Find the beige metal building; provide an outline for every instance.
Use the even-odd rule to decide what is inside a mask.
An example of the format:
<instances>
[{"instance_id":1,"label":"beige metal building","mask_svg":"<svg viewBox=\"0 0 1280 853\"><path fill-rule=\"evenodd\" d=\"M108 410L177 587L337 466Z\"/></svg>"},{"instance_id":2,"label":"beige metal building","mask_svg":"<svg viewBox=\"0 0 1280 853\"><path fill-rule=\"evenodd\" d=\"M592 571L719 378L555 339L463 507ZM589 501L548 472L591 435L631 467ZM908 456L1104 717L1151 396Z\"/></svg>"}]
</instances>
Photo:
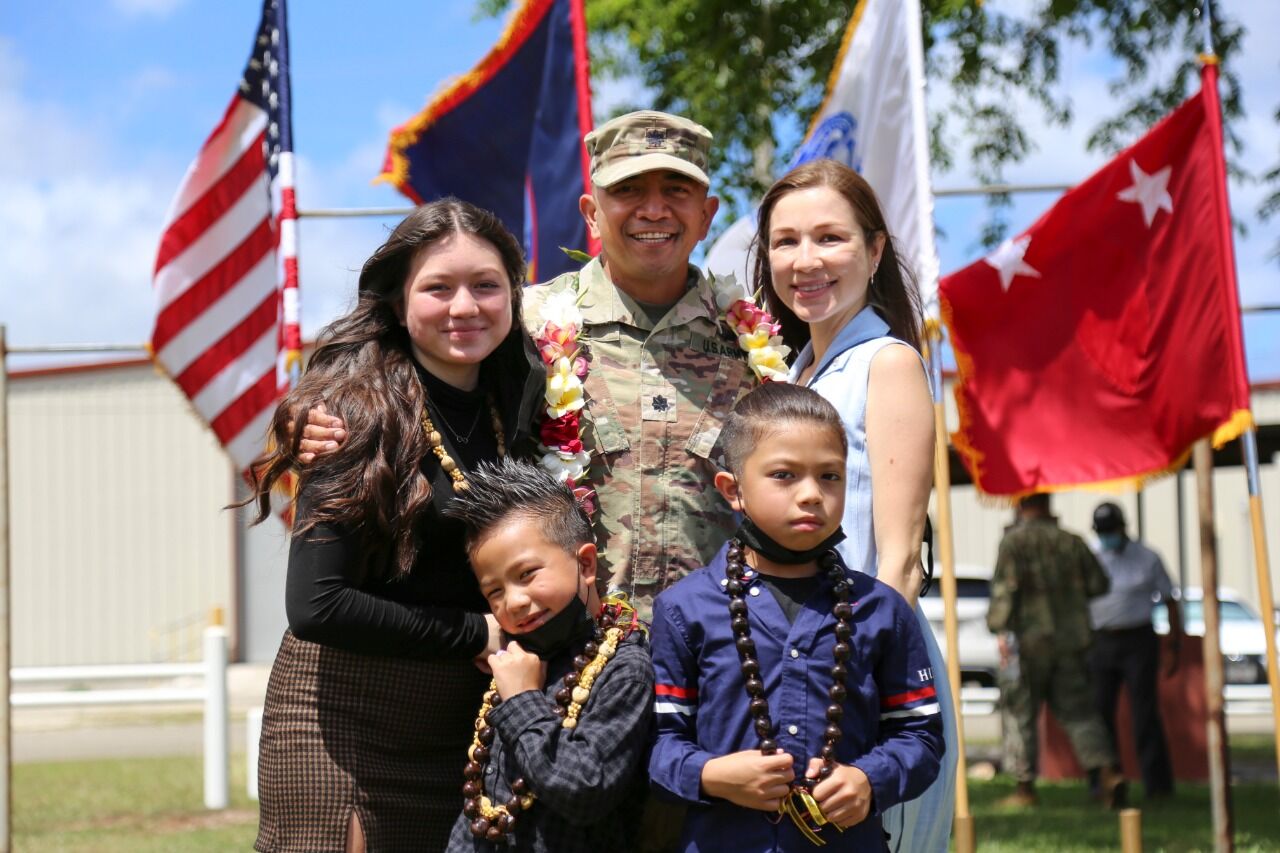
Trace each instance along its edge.
<instances>
[{"instance_id":1,"label":"beige metal building","mask_svg":"<svg viewBox=\"0 0 1280 853\"><path fill-rule=\"evenodd\" d=\"M239 512L224 510L236 495L237 477L213 436L173 384L142 359L101 365L16 372L9 377L13 660L17 666L191 660L199 657L199 635L212 607L225 607L238 660L270 661L284 627L283 580L288 547L283 528L276 518L250 530ZM1235 466L1215 472L1221 581L1257 604L1243 468ZM1011 510L979 502L969 485L954 488L956 558L959 563L990 565ZM1150 486L1142 497L1145 540L1162 552L1175 583L1179 580L1178 477L1169 477ZM1194 477L1183 473L1183 574L1188 585L1199 583L1199 558ZM1280 463L1264 452L1263 493L1271 553L1280 560ZM1055 507L1065 525L1083 533L1100 494L1074 493L1057 496ZM1280 432L1280 387L1279 383L1254 388L1254 410L1266 438ZM1137 497L1122 497L1132 523L1137 519ZM1266 453L1275 441L1263 440Z\"/></svg>"}]
</instances>

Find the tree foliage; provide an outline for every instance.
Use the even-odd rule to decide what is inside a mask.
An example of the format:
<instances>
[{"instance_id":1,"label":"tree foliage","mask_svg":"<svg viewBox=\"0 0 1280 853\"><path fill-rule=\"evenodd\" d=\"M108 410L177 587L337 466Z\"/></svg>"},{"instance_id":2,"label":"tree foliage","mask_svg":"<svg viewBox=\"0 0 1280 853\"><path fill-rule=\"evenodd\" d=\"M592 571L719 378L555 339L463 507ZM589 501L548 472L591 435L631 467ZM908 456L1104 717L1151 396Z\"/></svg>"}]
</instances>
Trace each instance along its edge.
<instances>
[{"instance_id":1,"label":"tree foliage","mask_svg":"<svg viewBox=\"0 0 1280 853\"><path fill-rule=\"evenodd\" d=\"M930 100L931 155L936 172L948 172L963 152L979 182L1003 183L1007 168L1025 159L1036 147L1026 130L1025 104L1038 106L1049 124L1063 126L1072 121L1074 105L1062 82L1062 54L1072 43L1090 46L1100 40L1121 69L1107 91L1088 94L1112 98L1117 108L1089 132L1088 148L1111 153L1127 145L1197 89L1198 55L1203 47L1202 0L1042 0L1031 14L1017 15L980 0L921 0L926 72L932 87L942 83L952 96L946 104ZM832 0L586 0L595 87L620 79L637 80L645 86L646 104L620 104L618 110L649 106L690 116L708 127L715 136L718 189L733 205L758 196L788 161L821 100L854 4ZM1254 177L1238 160L1243 144L1236 130L1243 118L1240 84L1232 66L1245 30L1213 4L1212 43L1221 60L1222 100L1230 169L1237 178ZM988 244L1004 236L1007 197L991 196L992 214L982 238ZM479 0L481 13L495 14L509 7L511 0ZM1280 211L1279 188L1258 211L1263 217ZM1257 177L1280 188L1280 165Z\"/></svg>"}]
</instances>

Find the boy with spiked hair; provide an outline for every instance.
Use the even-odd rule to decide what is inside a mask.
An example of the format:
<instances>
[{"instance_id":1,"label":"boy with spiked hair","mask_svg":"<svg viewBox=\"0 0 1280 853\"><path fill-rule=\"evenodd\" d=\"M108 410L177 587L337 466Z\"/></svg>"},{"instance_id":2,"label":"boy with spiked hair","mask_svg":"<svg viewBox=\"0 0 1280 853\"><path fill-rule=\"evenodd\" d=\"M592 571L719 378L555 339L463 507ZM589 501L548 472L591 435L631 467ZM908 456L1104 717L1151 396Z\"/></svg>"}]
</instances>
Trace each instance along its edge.
<instances>
[{"instance_id":1,"label":"boy with spiked hair","mask_svg":"<svg viewBox=\"0 0 1280 853\"><path fill-rule=\"evenodd\" d=\"M645 788L643 765L651 728L654 678L646 641L634 611L624 599L600 598L596 588L597 558L588 517L569 488L536 465L506 459L468 474L469 489L457 495L446 512L465 525L467 549L481 589L508 642L487 660L494 677L480 710L475 738L464 761L463 811L452 832L447 851L596 851L614 848L619 839L633 837Z\"/></svg>"}]
</instances>

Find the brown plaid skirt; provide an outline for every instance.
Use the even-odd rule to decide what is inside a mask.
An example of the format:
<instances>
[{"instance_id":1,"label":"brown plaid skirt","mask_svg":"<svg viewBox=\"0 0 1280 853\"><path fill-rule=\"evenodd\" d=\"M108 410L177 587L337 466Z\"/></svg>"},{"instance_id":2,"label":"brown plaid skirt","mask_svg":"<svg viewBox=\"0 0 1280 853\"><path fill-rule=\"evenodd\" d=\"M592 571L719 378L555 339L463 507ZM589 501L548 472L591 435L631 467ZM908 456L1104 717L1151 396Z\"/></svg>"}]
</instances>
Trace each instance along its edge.
<instances>
[{"instance_id":1,"label":"brown plaid skirt","mask_svg":"<svg viewBox=\"0 0 1280 853\"><path fill-rule=\"evenodd\" d=\"M443 851L451 828L462 807L462 769L475 718L488 678L468 662L426 662L355 654L303 641L286 632L268 682L259 757L260 828L254 848L265 853L344 852L350 815L354 809L361 823L369 851Z\"/></svg>"}]
</instances>

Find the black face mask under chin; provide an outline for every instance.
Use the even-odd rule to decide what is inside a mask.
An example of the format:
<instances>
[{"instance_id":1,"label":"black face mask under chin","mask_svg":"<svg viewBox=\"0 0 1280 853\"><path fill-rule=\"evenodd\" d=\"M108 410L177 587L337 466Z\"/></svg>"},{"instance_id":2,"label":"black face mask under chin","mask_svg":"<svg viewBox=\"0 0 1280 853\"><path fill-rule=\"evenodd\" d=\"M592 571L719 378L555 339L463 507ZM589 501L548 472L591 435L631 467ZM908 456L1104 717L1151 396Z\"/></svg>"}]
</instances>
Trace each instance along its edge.
<instances>
[{"instance_id":1,"label":"black face mask under chin","mask_svg":"<svg viewBox=\"0 0 1280 853\"><path fill-rule=\"evenodd\" d=\"M772 562L784 565L797 565L811 562L847 538L840 526L835 531L815 547L802 551L791 549L779 543L758 527L744 511L742 521L735 535L738 540L751 549Z\"/></svg>"},{"instance_id":2,"label":"black face mask under chin","mask_svg":"<svg viewBox=\"0 0 1280 853\"><path fill-rule=\"evenodd\" d=\"M581 596L575 595L564 609L530 632L517 635L505 634L507 638L518 642L521 648L545 661L569 650L577 643L585 641L594 635L595 622Z\"/></svg>"}]
</instances>

